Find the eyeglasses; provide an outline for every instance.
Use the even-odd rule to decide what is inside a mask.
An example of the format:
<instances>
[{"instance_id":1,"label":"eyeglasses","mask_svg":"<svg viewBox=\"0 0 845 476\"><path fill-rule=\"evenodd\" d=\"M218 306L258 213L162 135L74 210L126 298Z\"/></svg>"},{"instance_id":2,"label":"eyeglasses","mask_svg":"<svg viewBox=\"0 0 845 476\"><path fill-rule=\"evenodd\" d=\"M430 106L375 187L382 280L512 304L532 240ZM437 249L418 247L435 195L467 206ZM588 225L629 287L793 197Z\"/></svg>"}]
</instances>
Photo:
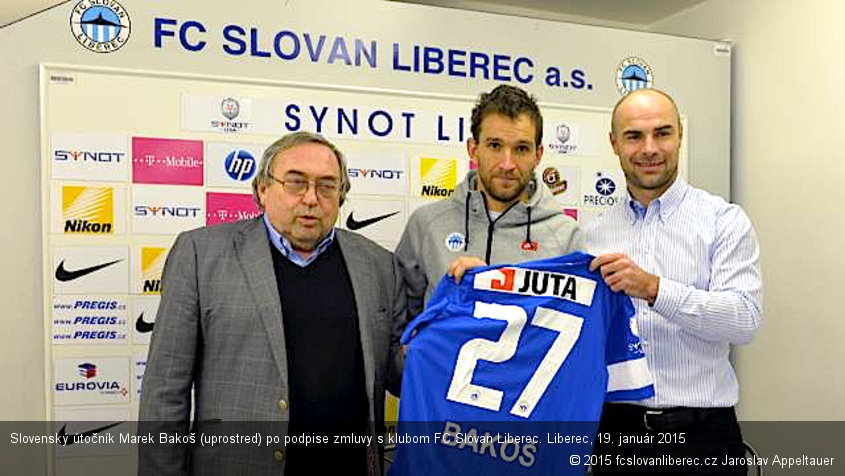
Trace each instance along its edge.
<instances>
[{"instance_id":1,"label":"eyeglasses","mask_svg":"<svg viewBox=\"0 0 845 476\"><path fill-rule=\"evenodd\" d=\"M323 198L330 199L338 196L340 187L338 181L331 179L323 179L309 180L298 178L288 178L281 180L268 173L268 176L273 180L282 185L283 189L288 193L299 196L304 195L308 191L310 184L314 184L317 194Z\"/></svg>"}]
</instances>

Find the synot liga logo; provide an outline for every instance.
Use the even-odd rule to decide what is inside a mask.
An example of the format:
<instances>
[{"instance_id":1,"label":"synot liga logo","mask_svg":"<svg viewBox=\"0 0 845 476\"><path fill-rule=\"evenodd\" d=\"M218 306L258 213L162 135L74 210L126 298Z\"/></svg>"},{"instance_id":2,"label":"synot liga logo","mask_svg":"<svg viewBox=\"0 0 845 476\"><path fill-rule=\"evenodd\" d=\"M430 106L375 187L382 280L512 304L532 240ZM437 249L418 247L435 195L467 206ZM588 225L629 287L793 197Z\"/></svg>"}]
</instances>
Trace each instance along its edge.
<instances>
[{"instance_id":1,"label":"synot liga logo","mask_svg":"<svg viewBox=\"0 0 845 476\"><path fill-rule=\"evenodd\" d=\"M70 25L72 34L79 44L88 50L98 53L109 53L120 49L129 39L131 28L131 23L128 13L121 4L114 0L82 0L75 5L70 16Z\"/></svg>"}]
</instances>

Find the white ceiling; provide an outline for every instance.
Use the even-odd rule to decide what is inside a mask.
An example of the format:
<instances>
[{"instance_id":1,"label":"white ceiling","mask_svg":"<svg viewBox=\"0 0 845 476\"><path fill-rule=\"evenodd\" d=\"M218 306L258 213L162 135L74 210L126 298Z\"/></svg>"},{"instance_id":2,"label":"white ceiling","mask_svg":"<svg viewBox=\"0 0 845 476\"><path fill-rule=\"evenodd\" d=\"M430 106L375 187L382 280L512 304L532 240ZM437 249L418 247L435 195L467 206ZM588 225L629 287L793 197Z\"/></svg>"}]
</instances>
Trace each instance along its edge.
<instances>
[{"instance_id":1,"label":"white ceiling","mask_svg":"<svg viewBox=\"0 0 845 476\"><path fill-rule=\"evenodd\" d=\"M16 22L29 16L63 3L66 3L70 0L0 0L0 27L4 27L12 23Z\"/></svg>"},{"instance_id":2,"label":"white ceiling","mask_svg":"<svg viewBox=\"0 0 845 476\"><path fill-rule=\"evenodd\" d=\"M707 0L393 0L402 2L520 16L581 23L646 29L651 24L702 3Z\"/></svg>"},{"instance_id":3,"label":"white ceiling","mask_svg":"<svg viewBox=\"0 0 845 476\"><path fill-rule=\"evenodd\" d=\"M707 0L394 0L405 2L513 15L607 25L613 25L644 28L657 21L701 3ZM65 3L71 0L1 0L0 5L0 28L49 8Z\"/></svg>"}]
</instances>

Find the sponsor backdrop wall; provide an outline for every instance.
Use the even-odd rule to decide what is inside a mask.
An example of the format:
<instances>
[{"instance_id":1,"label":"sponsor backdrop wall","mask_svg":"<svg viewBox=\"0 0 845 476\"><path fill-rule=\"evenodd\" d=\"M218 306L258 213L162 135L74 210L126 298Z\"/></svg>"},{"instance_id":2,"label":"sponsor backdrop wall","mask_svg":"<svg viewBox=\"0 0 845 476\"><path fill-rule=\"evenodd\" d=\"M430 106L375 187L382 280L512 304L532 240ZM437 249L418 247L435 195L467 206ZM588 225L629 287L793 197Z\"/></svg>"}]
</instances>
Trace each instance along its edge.
<instances>
[{"instance_id":1,"label":"sponsor backdrop wall","mask_svg":"<svg viewBox=\"0 0 845 476\"><path fill-rule=\"evenodd\" d=\"M463 144L469 130L469 110L477 94L504 82L521 86L539 98L545 115L544 142L546 154L538 172L557 195L562 211L583 222L617 199L625 183L606 141L610 107L629 89L650 85L672 92L684 114L687 127L682 165L690 182L727 197L729 193L730 47L715 42L377 1L338 2L294 0L283 4L262 1L242 2L236 10L202 2L69 2L0 31L4 72L0 85L9 120L4 129L7 205L0 213L9 225L3 229L4 299L11 337L2 352L7 368L3 397L4 419L123 420L135 416L149 332L153 328L164 256L178 231L255 215L248 186L263 147L285 131L318 130L338 142L349 156L353 190L338 225L356 229L392 249L409 214L422 203L447 196L469 167Z\"/></svg>"}]
</instances>

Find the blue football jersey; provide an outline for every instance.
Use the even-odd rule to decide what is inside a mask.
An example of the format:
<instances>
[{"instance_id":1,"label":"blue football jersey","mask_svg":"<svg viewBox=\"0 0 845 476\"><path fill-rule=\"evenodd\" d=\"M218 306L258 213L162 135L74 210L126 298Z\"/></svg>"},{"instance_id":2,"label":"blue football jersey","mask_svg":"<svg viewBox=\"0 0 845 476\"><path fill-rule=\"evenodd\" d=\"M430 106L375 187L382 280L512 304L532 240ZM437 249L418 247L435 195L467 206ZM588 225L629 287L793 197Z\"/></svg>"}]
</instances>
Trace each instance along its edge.
<instances>
[{"instance_id":1,"label":"blue football jersey","mask_svg":"<svg viewBox=\"0 0 845 476\"><path fill-rule=\"evenodd\" d=\"M565 256L513 265L483 267L468 271L459 285L448 275L441 280L423 312L405 330L401 342L409 345L405 362L395 458L390 475L425 474L552 474L581 475L585 472L604 401L627 401L653 397L654 389L637 334L633 306L628 296L608 289L599 272L588 271L592 256L578 251Z\"/></svg>"}]
</instances>

